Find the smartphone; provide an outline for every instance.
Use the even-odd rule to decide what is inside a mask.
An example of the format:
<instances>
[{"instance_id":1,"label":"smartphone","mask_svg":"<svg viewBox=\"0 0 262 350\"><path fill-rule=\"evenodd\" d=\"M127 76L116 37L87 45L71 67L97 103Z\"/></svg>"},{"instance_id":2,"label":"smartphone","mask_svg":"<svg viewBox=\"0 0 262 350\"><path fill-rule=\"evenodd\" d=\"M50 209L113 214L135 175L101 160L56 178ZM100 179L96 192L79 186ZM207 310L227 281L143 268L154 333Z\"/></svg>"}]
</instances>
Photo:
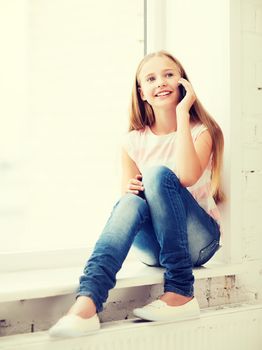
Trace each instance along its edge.
<instances>
[{"instance_id":1,"label":"smartphone","mask_svg":"<svg viewBox=\"0 0 262 350\"><path fill-rule=\"evenodd\" d=\"M180 101L185 97L186 93L186 91L183 85L181 83L178 88L179 88L180 94Z\"/></svg>"}]
</instances>

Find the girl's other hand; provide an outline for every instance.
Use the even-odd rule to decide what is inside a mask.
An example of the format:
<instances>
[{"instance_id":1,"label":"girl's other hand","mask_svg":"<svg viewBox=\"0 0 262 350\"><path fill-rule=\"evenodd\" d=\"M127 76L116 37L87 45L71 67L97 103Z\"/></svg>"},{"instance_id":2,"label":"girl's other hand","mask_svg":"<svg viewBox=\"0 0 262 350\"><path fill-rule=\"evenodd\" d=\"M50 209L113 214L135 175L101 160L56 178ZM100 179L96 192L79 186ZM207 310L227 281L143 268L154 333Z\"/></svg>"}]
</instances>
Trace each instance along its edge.
<instances>
[{"instance_id":1,"label":"girl's other hand","mask_svg":"<svg viewBox=\"0 0 262 350\"><path fill-rule=\"evenodd\" d=\"M178 104L176 108L177 113L179 113L184 112L189 113L189 111L196 99L196 96L192 86L190 82L183 78L178 79L178 83L182 85L185 89L186 93L184 97Z\"/></svg>"},{"instance_id":2,"label":"girl's other hand","mask_svg":"<svg viewBox=\"0 0 262 350\"><path fill-rule=\"evenodd\" d=\"M138 195L140 191L144 191L144 189L143 184L141 180L142 180L142 176L141 174L137 174L136 176L135 174L135 178L130 179L127 186L127 191L125 192L132 193Z\"/></svg>"}]
</instances>

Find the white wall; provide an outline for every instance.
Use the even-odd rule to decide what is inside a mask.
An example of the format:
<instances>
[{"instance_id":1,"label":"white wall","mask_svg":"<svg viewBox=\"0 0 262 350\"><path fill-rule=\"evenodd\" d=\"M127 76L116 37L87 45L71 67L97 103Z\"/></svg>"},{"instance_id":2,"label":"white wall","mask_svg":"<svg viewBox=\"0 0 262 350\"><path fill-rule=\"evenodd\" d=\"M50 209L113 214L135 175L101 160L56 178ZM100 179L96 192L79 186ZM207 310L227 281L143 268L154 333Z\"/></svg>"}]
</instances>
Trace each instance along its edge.
<instances>
[{"instance_id":1,"label":"white wall","mask_svg":"<svg viewBox=\"0 0 262 350\"><path fill-rule=\"evenodd\" d=\"M242 230L243 260L249 260L262 259L262 222L261 218L262 208L262 1L249 0L241 1L241 11L243 16L242 27L241 55L242 61L242 71L241 98L242 104L241 127L242 181L242 192L243 214L241 218Z\"/></svg>"}]
</instances>

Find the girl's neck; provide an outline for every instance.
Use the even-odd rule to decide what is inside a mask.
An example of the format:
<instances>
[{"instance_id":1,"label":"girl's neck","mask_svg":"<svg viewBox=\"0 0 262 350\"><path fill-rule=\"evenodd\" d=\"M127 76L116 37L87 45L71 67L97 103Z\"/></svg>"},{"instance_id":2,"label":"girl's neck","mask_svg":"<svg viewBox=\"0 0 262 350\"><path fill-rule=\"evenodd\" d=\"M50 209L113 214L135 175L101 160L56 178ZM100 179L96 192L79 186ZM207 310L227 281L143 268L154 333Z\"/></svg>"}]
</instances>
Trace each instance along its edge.
<instances>
[{"instance_id":1,"label":"girl's neck","mask_svg":"<svg viewBox=\"0 0 262 350\"><path fill-rule=\"evenodd\" d=\"M156 110L154 111L155 117L155 122L151 127L152 132L158 135L161 135L168 134L177 130L176 110L177 109L173 108L168 110L159 109L161 110Z\"/></svg>"}]
</instances>

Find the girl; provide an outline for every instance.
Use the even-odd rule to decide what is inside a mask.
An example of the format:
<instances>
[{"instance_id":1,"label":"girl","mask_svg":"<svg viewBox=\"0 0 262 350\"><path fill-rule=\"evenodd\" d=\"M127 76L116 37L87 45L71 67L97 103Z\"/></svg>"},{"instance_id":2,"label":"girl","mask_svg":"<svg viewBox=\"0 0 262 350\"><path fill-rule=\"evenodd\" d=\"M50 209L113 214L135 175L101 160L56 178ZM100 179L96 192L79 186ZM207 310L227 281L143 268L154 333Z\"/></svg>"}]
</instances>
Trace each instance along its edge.
<instances>
[{"instance_id":1,"label":"girl","mask_svg":"<svg viewBox=\"0 0 262 350\"><path fill-rule=\"evenodd\" d=\"M220 237L219 214L216 204L223 199L219 185L223 148L223 136L220 128L204 109L197 98L180 62L167 52L161 51L144 57L138 68L132 95L129 131L124 139L122 154L122 187L123 197L116 203L81 277L76 301L67 314L58 321L49 331L51 336L79 336L97 330L100 326L97 314L108 297L108 292L116 283L115 277L133 244L140 254L141 260L147 265L164 267L164 294L157 300L143 307L134 310L134 315L143 319L155 321L170 321L200 316L199 306L194 294L194 279L192 268L206 263L219 248Z\"/></svg>"}]
</instances>

